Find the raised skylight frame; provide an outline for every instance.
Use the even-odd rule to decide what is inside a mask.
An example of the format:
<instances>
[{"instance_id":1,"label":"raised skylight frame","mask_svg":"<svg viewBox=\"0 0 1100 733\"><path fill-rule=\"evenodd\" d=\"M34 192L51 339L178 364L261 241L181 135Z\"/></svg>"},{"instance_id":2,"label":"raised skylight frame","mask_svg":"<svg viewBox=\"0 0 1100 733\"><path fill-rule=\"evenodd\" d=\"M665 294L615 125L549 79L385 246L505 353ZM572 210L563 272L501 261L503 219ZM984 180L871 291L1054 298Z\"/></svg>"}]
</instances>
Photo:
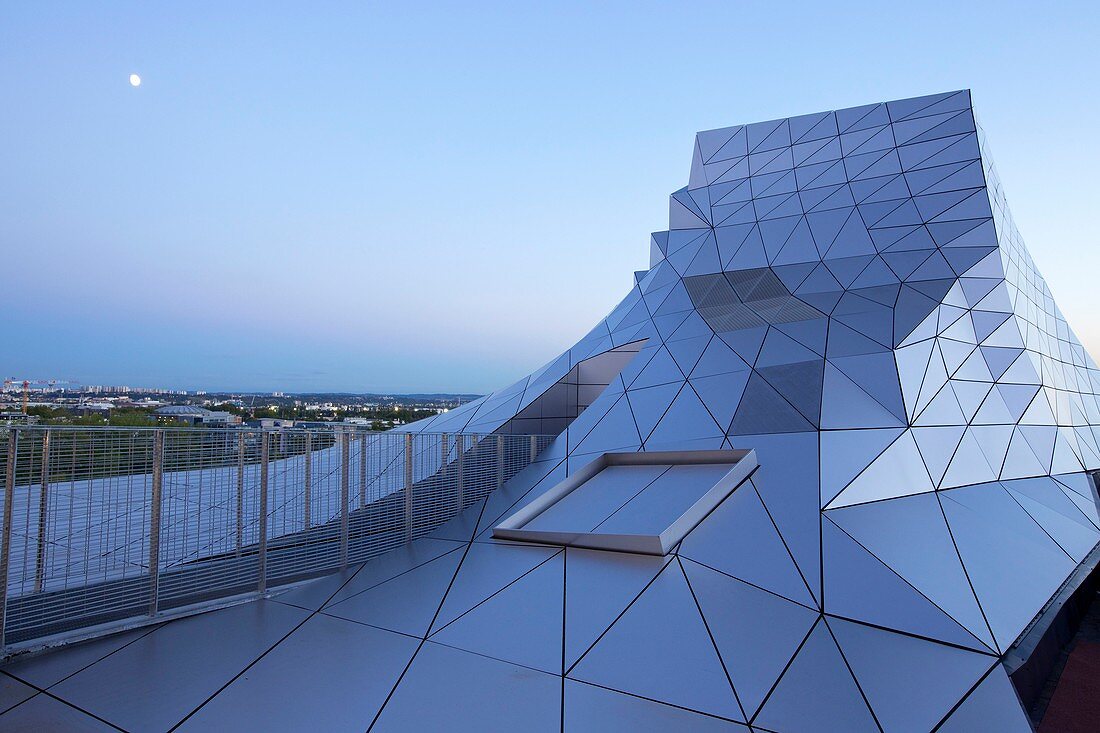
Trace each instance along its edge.
<instances>
[{"instance_id":1,"label":"raised skylight frame","mask_svg":"<svg viewBox=\"0 0 1100 733\"><path fill-rule=\"evenodd\" d=\"M493 538L592 549L665 556L700 522L748 479L758 465L755 451L750 449L725 449L721 450L621 452L605 453L496 525L492 531ZM608 468L616 466L702 466L728 463L732 467L684 511L670 521L659 534L625 534L588 531L525 529L530 523ZM633 498L628 500L620 507L628 505Z\"/></svg>"}]
</instances>

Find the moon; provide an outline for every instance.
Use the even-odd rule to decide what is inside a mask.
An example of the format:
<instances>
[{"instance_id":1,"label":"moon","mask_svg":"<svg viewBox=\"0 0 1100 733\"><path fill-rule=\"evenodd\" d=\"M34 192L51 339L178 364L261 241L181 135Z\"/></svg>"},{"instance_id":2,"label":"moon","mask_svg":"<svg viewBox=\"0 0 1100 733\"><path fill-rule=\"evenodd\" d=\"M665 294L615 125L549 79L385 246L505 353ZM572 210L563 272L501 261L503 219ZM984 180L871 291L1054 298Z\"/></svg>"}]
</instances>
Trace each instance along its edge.
<instances>
[{"instance_id":1,"label":"moon","mask_svg":"<svg viewBox=\"0 0 1100 733\"><path fill-rule=\"evenodd\" d=\"M139 87L142 82L141 77L137 74L129 74L129 82L132 87Z\"/></svg>"}]
</instances>

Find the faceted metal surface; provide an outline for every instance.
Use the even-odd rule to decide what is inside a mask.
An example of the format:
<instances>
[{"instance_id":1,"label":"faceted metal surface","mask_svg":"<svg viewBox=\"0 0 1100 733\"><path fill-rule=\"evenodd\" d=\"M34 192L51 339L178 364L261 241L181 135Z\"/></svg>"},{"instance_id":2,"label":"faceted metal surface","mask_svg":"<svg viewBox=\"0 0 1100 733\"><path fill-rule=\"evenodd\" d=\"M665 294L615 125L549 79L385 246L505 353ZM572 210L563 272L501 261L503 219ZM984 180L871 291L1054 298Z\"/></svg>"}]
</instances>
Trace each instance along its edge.
<instances>
[{"instance_id":1,"label":"faceted metal surface","mask_svg":"<svg viewBox=\"0 0 1100 733\"><path fill-rule=\"evenodd\" d=\"M18 705L38 693L36 689L12 677L4 675L0 677L0 714Z\"/></svg>"},{"instance_id":2,"label":"faceted metal surface","mask_svg":"<svg viewBox=\"0 0 1100 733\"><path fill-rule=\"evenodd\" d=\"M508 731L521 730L537 733L560 731L561 681L560 677L426 641L371 729L377 731Z\"/></svg>"},{"instance_id":3,"label":"faceted metal surface","mask_svg":"<svg viewBox=\"0 0 1100 733\"><path fill-rule=\"evenodd\" d=\"M235 730L298 731L310 729L322 722L316 711L324 709L323 726L325 731L362 731L364 720L373 716L383 703L419 646L418 639L322 615L313 617L204 705L180 727L180 731ZM294 689L276 697L270 693L291 679L295 680Z\"/></svg>"},{"instance_id":4,"label":"faceted metal surface","mask_svg":"<svg viewBox=\"0 0 1100 733\"><path fill-rule=\"evenodd\" d=\"M107 731L117 731L117 728L45 694L39 694L4 714L0 720L4 730L16 733L34 733L38 731L70 731L74 733L101 733Z\"/></svg>"},{"instance_id":5,"label":"faceted metal surface","mask_svg":"<svg viewBox=\"0 0 1100 733\"><path fill-rule=\"evenodd\" d=\"M260 601L209 614L196 616L164 625L48 689L52 694L117 726L130 730L165 730L199 707L248 666L274 646L309 616L306 611L270 601Z\"/></svg>"},{"instance_id":6,"label":"faceted metal surface","mask_svg":"<svg viewBox=\"0 0 1100 733\"><path fill-rule=\"evenodd\" d=\"M650 239L651 262L619 305L574 346L514 385L403 430L509 432L552 423L563 432L529 468L412 549L371 561L356 573L287 594L276 624L235 608L167 625L118 648L76 648L6 668L12 677L48 689L0 715L0 730L87 710L127 729L168 729L193 712L192 725L214 730L248 726L247 709L301 690L298 667L314 669L327 688L294 698L318 729L346 725L364 730L489 730L1028 731L1029 723L999 660L1100 538L1096 489L1086 472L1100 468L1100 373L1068 326L1014 225L967 90L698 133L687 186L670 197L669 228ZM607 451L753 449L760 468L663 558L492 540L492 527ZM323 633L333 623L352 641Z\"/></svg>"}]
</instances>

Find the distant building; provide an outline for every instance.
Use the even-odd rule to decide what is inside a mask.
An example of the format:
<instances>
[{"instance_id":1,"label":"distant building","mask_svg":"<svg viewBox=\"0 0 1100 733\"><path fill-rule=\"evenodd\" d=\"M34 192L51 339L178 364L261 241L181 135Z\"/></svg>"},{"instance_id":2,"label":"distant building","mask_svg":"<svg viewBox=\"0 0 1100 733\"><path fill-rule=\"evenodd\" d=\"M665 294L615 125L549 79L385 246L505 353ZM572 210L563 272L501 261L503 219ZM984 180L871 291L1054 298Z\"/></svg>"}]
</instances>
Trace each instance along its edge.
<instances>
[{"instance_id":1,"label":"distant building","mask_svg":"<svg viewBox=\"0 0 1100 733\"><path fill-rule=\"evenodd\" d=\"M305 429L322 428L330 428L338 424L332 421L314 420L298 420L294 422L296 427Z\"/></svg>"},{"instance_id":2,"label":"distant building","mask_svg":"<svg viewBox=\"0 0 1100 733\"><path fill-rule=\"evenodd\" d=\"M20 412L4 412L0 414L0 425L10 426L11 425L34 425L39 423L40 417L36 415L27 415Z\"/></svg>"},{"instance_id":3,"label":"distant building","mask_svg":"<svg viewBox=\"0 0 1100 733\"><path fill-rule=\"evenodd\" d=\"M271 418L259 418L245 422L250 427L266 430L272 429L291 428L295 426L295 421L291 419Z\"/></svg>"},{"instance_id":4,"label":"distant building","mask_svg":"<svg viewBox=\"0 0 1100 733\"><path fill-rule=\"evenodd\" d=\"M299 420L295 421L295 427L305 429L329 429L337 431L353 431L357 429L368 428L376 421L372 419L353 418L338 421L334 420L330 421L318 420Z\"/></svg>"},{"instance_id":5,"label":"distant building","mask_svg":"<svg viewBox=\"0 0 1100 733\"><path fill-rule=\"evenodd\" d=\"M213 411L201 407L190 405L170 405L156 409L153 414L159 422L189 425L223 426L241 425L241 417L229 412Z\"/></svg>"},{"instance_id":6,"label":"distant building","mask_svg":"<svg viewBox=\"0 0 1100 733\"><path fill-rule=\"evenodd\" d=\"M203 425L223 425L227 426L238 425L242 424L242 417L229 412L215 411L210 411L203 421Z\"/></svg>"}]
</instances>

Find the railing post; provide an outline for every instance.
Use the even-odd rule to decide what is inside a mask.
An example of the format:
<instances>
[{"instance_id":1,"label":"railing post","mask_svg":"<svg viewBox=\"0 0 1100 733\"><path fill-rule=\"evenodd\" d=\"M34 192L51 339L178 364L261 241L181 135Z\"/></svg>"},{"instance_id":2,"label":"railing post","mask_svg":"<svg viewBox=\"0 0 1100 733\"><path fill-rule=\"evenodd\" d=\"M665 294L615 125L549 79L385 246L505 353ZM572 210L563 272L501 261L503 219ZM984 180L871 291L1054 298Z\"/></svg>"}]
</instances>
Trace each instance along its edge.
<instances>
[{"instance_id":1,"label":"railing post","mask_svg":"<svg viewBox=\"0 0 1100 733\"><path fill-rule=\"evenodd\" d=\"M346 568L348 562L349 528L349 450L350 441L348 433L342 430L340 435L341 445L340 492L340 520L339 555L341 569Z\"/></svg>"},{"instance_id":2,"label":"railing post","mask_svg":"<svg viewBox=\"0 0 1100 733\"><path fill-rule=\"evenodd\" d=\"M258 565L258 594L266 594L267 580L267 565L268 475L270 448L270 433L264 430L261 434L261 455L259 489L259 538L257 551Z\"/></svg>"},{"instance_id":3,"label":"railing post","mask_svg":"<svg viewBox=\"0 0 1100 733\"><path fill-rule=\"evenodd\" d=\"M441 457L440 474L441 476L445 475L449 454L449 446L448 442L449 438L447 433L443 433L441 436Z\"/></svg>"},{"instance_id":4,"label":"railing post","mask_svg":"<svg viewBox=\"0 0 1100 733\"><path fill-rule=\"evenodd\" d=\"M367 449L366 434L360 431L359 438L359 504L360 508L364 507L366 503L367 465Z\"/></svg>"},{"instance_id":5,"label":"railing post","mask_svg":"<svg viewBox=\"0 0 1100 733\"><path fill-rule=\"evenodd\" d=\"M5 479L3 521L0 530L0 649L5 649L8 576L9 568L12 525L14 489L15 482L18 432L15 428L9 428L7 446L7 463Z\"/></svg>"},{"instance_id":6,"label":"railing post","mask_svg":"<svg viewBox=\"0 0 1100 733\"><path fill-rule=\"evenodd\" d=\"M457 457L456 460L457 465L456 470L456 494L457 510L460 511L464 508L465 452L465 436L462 432L455 435Z\"/></svg>"},{"instance_id":7,"label":"railing post","mask_svg":"<svg viewBox=\"0 0 1100 733\"><path fill-rule=\"evenodd\" d=\"M244 495L245 473L245 454L246 448L245 435L242 431L238 436L237 477L236 512L236 541L235 556L240 557L243 545L244 525Z\"/></svg>"},{"instance_id":8,"label":"railing post","mask_svg":"<svg viewBox=\"0 0 1100 733\"><path fill-rule=\"evenodd\" d=\"M153 446L152 489L148 554L149 558L150 592L149 615L154 617L158 612L159 591L159 557L162 499L163 470L164 460L164 430L154 430Z\"/></svg>"},{"instance_id":9,"label":"railing post","mask_svg":"<svg viewBox=\"0 0 1100 733\"><path fill-rule=\"evenodd\" d=\"M538 453L538 440L536 435L531 435L529 440L530 442L530 457L529 461L532 463L535 461Z\"/></svg>"},{"instance_id":10,"label":"railing post","mask_svg":"<svg viewBox=\"0 0 1100 733\"><path fill-rule=\"evenodd\" d=\"M498 489L502 487L504 482L505 465L504 448L504 436L499 434L496 438L497 469L496 474L496 486Z\"/></svg>"},{"instance_id":11,"label":"railing post","mask_svg":"<svg viewBox=\"0 0 1100 733\"><path fill-rule=\"evenodd\" d=\"M311 529L311 514L312 472L311 468L312 458L312 433L306 430L305 437L304 470L304 526L306 530Z\"/></svg>"},{"instance_id":12,"label":"railing post","mask_svg":"<svg viewBox=\"0 0 1100 733\"><path fill-rule=\"evenodd\" d=\"M404 513L406 528L406 537L408 541L412 541L414 527L413 514L413 432L405 433L404 480L405 485L404 508Z\"/></svg>"},{"instance_id":13,"label":"railing post","mask_svg":"<svg viewBox=\"0 0 1100 733\"><path fill-rule=\"evenodd\" d=\"M42 591L44 582L46 555L46 538L48 526L47 516L48 510L49 464L50 440L51 431L47 429L43 431L39 507L34 592L38 593Z\"/></svg>"}]
</instances>

